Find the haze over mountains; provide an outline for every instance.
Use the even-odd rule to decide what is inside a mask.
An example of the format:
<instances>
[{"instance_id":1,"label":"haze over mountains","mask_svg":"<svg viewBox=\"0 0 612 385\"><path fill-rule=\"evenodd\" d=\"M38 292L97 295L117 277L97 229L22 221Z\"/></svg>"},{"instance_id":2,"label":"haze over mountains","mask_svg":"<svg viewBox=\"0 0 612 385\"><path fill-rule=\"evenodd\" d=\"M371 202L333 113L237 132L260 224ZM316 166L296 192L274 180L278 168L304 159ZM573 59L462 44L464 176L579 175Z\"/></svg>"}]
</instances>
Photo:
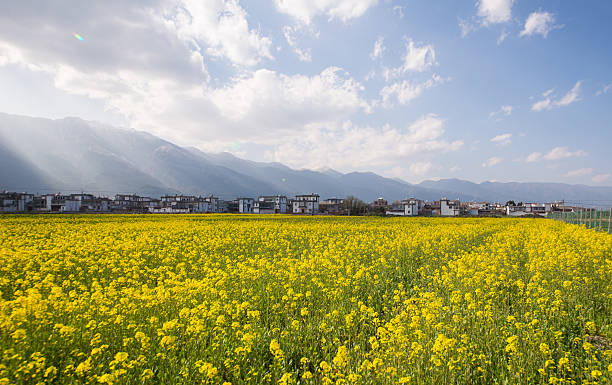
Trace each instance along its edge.
<instances>
[{"instance_id":1,"label":"haze over mountains","mask_svg":"<svg viewBox=\"0 0 612 385\"><path fill-rule=\"evenodd\" d=\"M181 193L203 195L213 194L228 199L244 196L254 197L267 194L283 194L291 196L302 193L317 192L324 198L354 195L368 202L381 196L390 201L412 197L434 201L444 196L452 199L502 201L542 201L565 200L599 201L612 199L612 187L598 187L557 183L508 183L486 182L478 184L457 179L449 179L413 184L367 172L341 173L330 169L317 171L292 169L279 163L267 163L244 160L227 153L204 153L197 149L181 147L147 133L128 129L121 129L73 118L55 120L0 114L0 189L35 192L67 192L86 191L108 196L118 192L157 196L167 193Z\"/></svg>"}]
</instances>

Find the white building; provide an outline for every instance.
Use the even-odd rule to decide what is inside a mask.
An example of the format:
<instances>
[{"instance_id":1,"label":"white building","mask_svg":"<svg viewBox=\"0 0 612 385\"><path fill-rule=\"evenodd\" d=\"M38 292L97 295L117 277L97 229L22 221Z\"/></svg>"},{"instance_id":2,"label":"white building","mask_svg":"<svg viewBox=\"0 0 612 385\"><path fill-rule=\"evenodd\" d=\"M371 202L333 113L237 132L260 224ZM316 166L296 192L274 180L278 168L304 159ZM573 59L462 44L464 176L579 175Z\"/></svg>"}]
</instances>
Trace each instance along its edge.
<instances>
[{"instance_id":1,"label":"white building","mask_svg":"<svg viewBox=\"0 0 612 385\"><path fill-rule=\"evenodd\" d=\"M0 212L21 212L26 211L30 203L34 200L34 194L22 193L10 192L4 191L6 192L0 193Z\"/></svg>"},{"instance_id":2,"label":"white building","mask_svg":"<svg viewBox=\"0 0 612 385\"><path fill-rule=\"evenodd\" d=\"M288 204L288 200L286 196L282 195L277 195L275 196L260 196L256 202L254 202L254 213L261 214L283 214L287 213L289 209Z\"/></svg>"},{"instance_id":3,"label":"white building","mask_svg":"<svg viewBox=\"0 0 612 385\"><path fill-rule=\"evenodd\" d=\"M526 203L519 205L509 205L505 207L506 215L515 217L527 215L533 215L546 216L552 209L553 204L549 203Z\"/></svg>"},{"instance_id":4,"label":"white building","mask_svg":"<svg viewBox=\"0 0 612 385\"><path fill-rule=\"evenodd\" d=\"M217 213L222 212L221 210L220 199L211 195L212 196L204 197L202 200L202 210L204 210L200 212L211 213Z\"/></svg>"},{"instance_id":5,"label":"white building","mask_svg":"<svg viewBox=\"0 0 612 385\"><path fill-rule=\"evenodd\" d=\"M293 214L306 214L311 215L318 214L319 210L319 194L314 194L301 195L297 195L293 203Z\"/></svg>"},{"instance_id":6,"label":"white building","mask_svg":"<svg viewBox=\"0 0 612 385\"><path fill-rule=\"evenodd\" d=\"M404 206L405 215L408 216L418 216L422 211L424 207L424 201L415 198L411 198L402 202Z\"/></svg>"},{"instance_id":7,"label":"white building","mask_svg":"<svg viewBox=\"0 0 612 385\"><path fill-rule=\"evenodd\" d=\"M446 198L444 198L440 200L440 215L443 216L456 216L460 215L460 204L459 200L450 200Z\"/></svg>"},{"instance_id":8,"label":"white building","mask_svg":"<svg viewBox=\"0 0 612 385\"><path fill-rule=\"evenodd\" d=\"M238 211L241 213L249 213L249 214L253 213L254 203L254 199L250 198L238 198Z\"/></svg>"},{"instance_id":9,"label":"white building","mask_svg":"<svg viewBox=\"0 0 612 385\"><path fill-rule=\"evenodd\" d=\"M418 216L422 211L424 207L424 201L415 198L411 198L406 200L401 201L400 206L394 207L390 210L386 211L386 215L405 216Z\"/></svg>"}]
</instances>

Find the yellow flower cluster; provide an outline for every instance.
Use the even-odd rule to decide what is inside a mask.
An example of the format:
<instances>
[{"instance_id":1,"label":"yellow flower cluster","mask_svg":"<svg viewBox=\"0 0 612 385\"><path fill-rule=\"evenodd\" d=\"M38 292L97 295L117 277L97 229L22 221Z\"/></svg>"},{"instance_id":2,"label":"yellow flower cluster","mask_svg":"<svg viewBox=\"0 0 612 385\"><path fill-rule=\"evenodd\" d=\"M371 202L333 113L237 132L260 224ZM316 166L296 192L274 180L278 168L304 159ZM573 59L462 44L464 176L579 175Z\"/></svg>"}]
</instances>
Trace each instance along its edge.
<instances>
[{"instance_id":1,"label":"yellow flower cluster","mask_svg":"<svg viewBox=\"0 0 612 385\"><path fill-rule=\"evenodd\" d=\"M0 385L9 384L335 384L612 384L612 236L560 222L534 219L509 219L373 218L212 215L163 216L59 215L55 216L0 216Z\"/></svg>"}]
</instances>

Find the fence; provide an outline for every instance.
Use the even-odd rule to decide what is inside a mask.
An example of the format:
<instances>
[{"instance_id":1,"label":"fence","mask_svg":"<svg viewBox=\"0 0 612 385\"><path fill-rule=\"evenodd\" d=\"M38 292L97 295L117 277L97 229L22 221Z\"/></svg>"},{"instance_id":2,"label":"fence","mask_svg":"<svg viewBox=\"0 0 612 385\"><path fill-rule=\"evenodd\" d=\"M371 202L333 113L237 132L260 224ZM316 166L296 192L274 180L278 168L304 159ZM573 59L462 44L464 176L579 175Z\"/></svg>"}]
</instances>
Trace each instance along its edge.
<instances>
[{"instance_id":1,"label":"fence","mask_svg":"<svg viewBox=\"0 0 612 385\"><path fill-rule=\"evenodd\" d=\"M549 213L548 218L561 221L572 224L583 225L587 228L605 232L612 235L612 208L607 208L589 207L586 205L578 204L571 207L565 206L563 211L560 211Z\"/></svg>"}]
</instances>

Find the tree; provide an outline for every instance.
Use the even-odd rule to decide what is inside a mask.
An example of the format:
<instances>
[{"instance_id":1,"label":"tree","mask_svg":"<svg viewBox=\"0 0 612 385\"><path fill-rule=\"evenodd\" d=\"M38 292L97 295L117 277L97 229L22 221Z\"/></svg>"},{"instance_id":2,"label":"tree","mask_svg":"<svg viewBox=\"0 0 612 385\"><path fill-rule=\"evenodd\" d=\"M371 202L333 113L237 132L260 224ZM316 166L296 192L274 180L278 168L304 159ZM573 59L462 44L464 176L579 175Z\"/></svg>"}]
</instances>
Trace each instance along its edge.
<instances>
[{"instance_id":1,"label":"tree","mask_svg":"<svg viewBox=\"0 0 612 385\"><path fill-rule=\"evenodd\" d=\"M505 205L506 206L516 206L516 203L512 200L508 201L507 201Z\"/></svg>"},{"instance_id":2,"label":"tree","mask_svg":"<svg viewBox=\"0 0 612 385\"><path fill-rule=\"evenodd\" d=\"M348 213L348 215L364 215L367 211L367 204L363 201L354 196L349 196L344 200L343 207Z\"/></svg>"}]
</instances>

